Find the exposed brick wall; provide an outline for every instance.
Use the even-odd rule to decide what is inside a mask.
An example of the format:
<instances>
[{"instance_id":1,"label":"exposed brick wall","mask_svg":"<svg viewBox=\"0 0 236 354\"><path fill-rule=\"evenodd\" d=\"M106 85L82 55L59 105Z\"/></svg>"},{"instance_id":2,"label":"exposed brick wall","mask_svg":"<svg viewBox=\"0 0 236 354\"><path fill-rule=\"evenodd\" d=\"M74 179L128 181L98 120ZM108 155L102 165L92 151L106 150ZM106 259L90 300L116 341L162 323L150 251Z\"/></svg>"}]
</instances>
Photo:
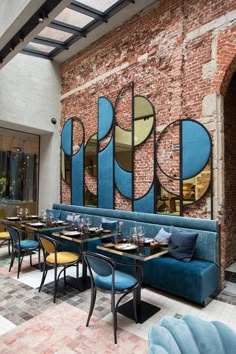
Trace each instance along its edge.
<instances>
[{"instance_id":1,"label":"exposed brick wall","mask_svg":"<svg viewBox=\"0 0 236 354\"><path fill-rule=\"evenodd\" d=\"M236 144L236 86L236 77L232 80L226 95L225 98L225 126L224 124L225 130L225 177L226 175L225 184L225 204L224 208L225 222L225 234L227 235L226 250L226 266L232 263L236 258L236 225L235 221L236 209Z\"/></svg>"},{"instance_id":2,"label":"exposed brick wall","mask_svg":"<svg viewBox=\"0 0 236 354\"><path fill-rule=\"evenodd\" d=\"M61 126L70 117L75 115L81 118L85 125L85 142L93 134L97 132L97 100L99 96L107 96L114 105L120 90L134 80L135 85L135 94L146 96L154 106L156 113L156 140L162 129L175 120L188 117L207 123L207 127L213 138L213 145L216 137L215 132L217 128L215 112L203 114L203 102L206 97L215 93L226 95L231 78L236 69L236 28L233 10L235 10L235 0L188 0L161 0L160 5L136 15L122 26L102 38L61 66L62 82L62 103ZM235 180L234 157L232 156L225 166L226 191L225 196L225 209L222 221L222 264L230 263L236 256L235 244L233 247L233 234L235 235L233 223L235 209L233 180ZM151 137L150 142L144 150L141 145L135 154L135 183L138 185L134 195L139 196L142 190L148 190L153 177L153 170L150 162L144 166L140 156L148 154L148 148L152 149ZM129 101L130 88L128 87L117 105L116 110L118 124L123 128L130 128ZM227 115L225 128L226 156L228 151L233 152L234 137L232 126L231 100L227 96L226 103L229 108ZM185 209L185 215L200 217L210 217L207 205L208 195L203 200ZM131 203L115 191L115 206L119 209L131 210ZM62 180L62 201L68 203L70 190ZM169 158L170 152L167 148L165 156L161 156L163 167ZM177 183L169 181L171 190L178 191ZM173 159L173 164L178 162L177 154ZM143 177L141 167L147 171ZM226 229L224 223L224 214L227 225ZM232 172L233 178L227 178Z\"/></svg>"}]
</instances>

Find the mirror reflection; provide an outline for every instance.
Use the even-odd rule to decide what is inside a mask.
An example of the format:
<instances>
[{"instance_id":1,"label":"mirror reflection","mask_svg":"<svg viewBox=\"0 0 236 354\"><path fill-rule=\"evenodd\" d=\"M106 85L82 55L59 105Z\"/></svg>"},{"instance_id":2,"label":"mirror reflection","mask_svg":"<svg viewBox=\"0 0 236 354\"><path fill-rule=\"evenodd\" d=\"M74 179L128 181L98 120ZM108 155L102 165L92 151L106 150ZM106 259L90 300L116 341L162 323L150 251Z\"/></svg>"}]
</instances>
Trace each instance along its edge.
<instances>
[{"instance_id":1,"label":"mirror reflection","mask_svg":"<svg viewBox=\"0 0 236 354\"><path fill-rule=\"evenodd\" d=\"M134 146L137 146L141 144L147 139L151 132L153 127L154 121L154 111L153 107L149 101L144 97L140 96L135 96L134 99Z\"/></svg>"},{"instance_id":2,"label":"mirror reflection","mask_svg":"<svg viewBox=\"0 0 236 354\"><path fill-rule=\"evenodd\" d=\"M86 145L85 150L85 206L97 206L97 134L93 134L95 135L91 136Z\"/></svg>"},{"instance_id":3,"label":"mirror reflection","mask_svg":"<svg viewBox=\"0 0 236 354\"><path fill-rule=\"evenodd\" d=\"M63 150L61 150L61 168L62 178L69 186L71 183L71 157L66 154L65 154Z\"/></svg>"}]
</instances>

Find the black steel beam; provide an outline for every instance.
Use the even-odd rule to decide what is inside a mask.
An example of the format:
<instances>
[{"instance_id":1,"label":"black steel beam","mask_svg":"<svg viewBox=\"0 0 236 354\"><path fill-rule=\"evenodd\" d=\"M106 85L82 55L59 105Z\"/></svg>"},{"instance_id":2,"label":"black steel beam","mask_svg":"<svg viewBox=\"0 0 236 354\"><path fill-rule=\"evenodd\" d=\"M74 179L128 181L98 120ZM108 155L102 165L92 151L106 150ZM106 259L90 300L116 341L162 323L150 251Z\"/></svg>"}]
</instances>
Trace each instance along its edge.
<instances>
[{"instance_id":1,"label":"black steel beam","mask_svg":"<svg viewBox=\"0 0 236 354\"><path fill-rule=\"evenodd\" d=\"M21 52L21 53L28 55L37 57L45 59L48 59L46 60L50 59L48 53L45 53L32 49L25 47L27 48L24 48Z\"/></svg>"},{"instance_id":2,"label":"black steel beam","mask_svg":"<svg viewBox=\"0 0 236 354\"><path fill-rule=\"evenodd\" d=\"M71 25L68 24L57 20L54 20L46 26L65 32L69 33L82 37L86 37L86 32L78 27Z\"/></svg>"},{"instance_id":3,"label":"black steel beam","mask_svg":"<svg viewBox=\"0 0 236 354\"><path fill-rule=\"evenodd\" d=\"M50 13L62 0L46 0L44 3L34 14L18 31L11 39L0 51L0 61L3 61L12 50L31 32L32 32L39 23L39 19L41 18L42 19Z\"/></svg>"},{"instance_id":4,"label":"black steel beam","mask_svg":"<svg viewBox=\"0 0 236 354\"><path fill-rule=\"evenodd\" d=\"M105 17L102 12L88 6L76 1L72 0L71 4L67 7L70 8L72 10L79 12L87 16L89 16L98 20L103 21L101 22L105 22L107 21Z\"/></svg>"},{"instance_id":5,"label":"black steel beam","mask_svg":"<svg viewBox=\"0 0 236 354\"><path fill-rule=\"evenodd\" d=\"M54 47L63 49L67 49L67 47L63 42L40 36L38 36L33 39L32 38L32 43L33 42L44 45Z\"/></svg>"}]
</instances>

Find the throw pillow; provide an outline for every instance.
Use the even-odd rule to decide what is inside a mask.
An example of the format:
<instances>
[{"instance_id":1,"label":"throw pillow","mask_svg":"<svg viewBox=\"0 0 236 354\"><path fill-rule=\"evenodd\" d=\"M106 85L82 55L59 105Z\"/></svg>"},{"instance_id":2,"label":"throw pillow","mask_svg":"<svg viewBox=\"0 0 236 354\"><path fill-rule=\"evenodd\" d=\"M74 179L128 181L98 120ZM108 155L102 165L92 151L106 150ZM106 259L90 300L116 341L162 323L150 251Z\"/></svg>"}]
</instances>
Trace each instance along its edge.
<instances>
[{"instance_id":1,"label":"throw pillow","mask_svg":"<svg viewBox=\"0 0 236 354\"><path fill-rule=\"evenodd\" d=\"M159 242L168 243L169 241L169 239L171 235L171 233L166 231L162 228L161 228L158 233L154 238L157 242Z\"/></svg>"},{"instance_id":2,"label":"throw pillow","mask_svg":"<svg viewBox=\"0 0 236 354\"><path fill-rule=\"evenodd\" d=\"M61 216L61 210L53 209L46 209L46 218L48 219L52 218L54 220L59 220Z\"/></svg>"},{"instance_id":3,"label":"throw pillow","mask_svg":"<svg viewBox=\"0 0 236 354\"><path fill-rule=\"evenodd\" d=\"M108 219L104 218L102 218L101 223L101 227L105 230L112 230L110 231L116 232L118 227L118 221ZM113 237L110 237L102 239L101 240L102 243L107 243L114 242L115 238Z\"/></svg>"},{"instance_id":4,"label":"throw pillow","mask_svg":"<svg viewBox=\"0 0 236 354\"><path fill-rule=\"evenodd\" d=\"M195 246L198 235L198 233L194 233L192 232L179 229L172 227L170 231L171 232L171 236L169 239L169 248L170 246L169 255L172 256L172 257L185 262L190 262L192 258L194 251Z\"/></svg>"},{"instance_id":5,"label":"throw pillow","mask_svg":"<svg viewBox=\"0 0 236 354\"><path fill-rule=\"evenodd\" d=\"M117 229L118 221L106 219L104 218L102 218L101 227L104 229L113 230L111 231L116 231Z\"/></svg>"}]
</instances>

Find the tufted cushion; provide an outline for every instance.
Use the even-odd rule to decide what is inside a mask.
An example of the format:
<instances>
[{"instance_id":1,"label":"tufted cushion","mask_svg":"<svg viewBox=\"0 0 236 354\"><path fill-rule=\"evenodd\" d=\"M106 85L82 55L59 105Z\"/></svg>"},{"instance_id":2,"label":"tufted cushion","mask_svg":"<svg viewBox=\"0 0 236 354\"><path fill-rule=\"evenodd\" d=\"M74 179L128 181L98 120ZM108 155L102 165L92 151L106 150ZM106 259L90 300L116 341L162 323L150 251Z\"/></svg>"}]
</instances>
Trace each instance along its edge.
<instances>
[{"instance_id":1,"label":"tufted cushion","mask_svg":"<svg viewBox=\"0 0 236 354\"><path fill-rule=\"evenodd\" d=\"M79 260L80 255L76 253L72 252L58 252L57 255L57 263L59 264L63 264L68 263L75 262L78 260ZM55 255L56 254L52 253L51 254L47 256L46 261L49 263L55 263Z\"/></svg>"},{"instance_id":2,"label":"tufted cushion","mask_svg":"<svg viewBox=\"0 0 236 354\"><path fill-rule=\"evenodd\" d=\"M49 219L52 214L53 221L54 220L59 220L61 216L61 210L50 209L46 209L46 218Z\"/></svg>"},{"instance_id":3,"label":"tufted cushion","mask_svg":"<svg viewBox=\"0 0 236 354\"><path fill-rule=\"evenodd\" d=\"M115 289L117 290L121 290L129 288L133 286L137 283L137 279L133 276L129 274L125 273L122 272L117 270L116 272L115 270ZM97 275L95 278L95 285L101 288L111 290L112 286L112 275L107 276L103 276Z\"/></svg>"},{"instance_id":4,"label":"tufted cushion","mask_svg":"<svg viewBox=\"0 0 236 354\"><path fill-rule=\"evenodd\" d=\"M158 323L151 327L149 331L149 354L190 354L234 354L236 346L236 333L223 323L216 321L209 322L191 315L187 315L179 319L168 316L163 317Z\"/></svg>"},{"instance_id":5,"label":"tufted cushion","mask_svg":"<svg viewBox=\"0 0 236 354\"><path fill-rule=\"evenodd\" d=\"M169 251L169 255L179 260L186 262L190 262L192 258L198 234L199 233L186 231L173 227L170 229L171 235L169 239L169 246L174 248L173 249Z\"/></svg>"}]
</instances>

